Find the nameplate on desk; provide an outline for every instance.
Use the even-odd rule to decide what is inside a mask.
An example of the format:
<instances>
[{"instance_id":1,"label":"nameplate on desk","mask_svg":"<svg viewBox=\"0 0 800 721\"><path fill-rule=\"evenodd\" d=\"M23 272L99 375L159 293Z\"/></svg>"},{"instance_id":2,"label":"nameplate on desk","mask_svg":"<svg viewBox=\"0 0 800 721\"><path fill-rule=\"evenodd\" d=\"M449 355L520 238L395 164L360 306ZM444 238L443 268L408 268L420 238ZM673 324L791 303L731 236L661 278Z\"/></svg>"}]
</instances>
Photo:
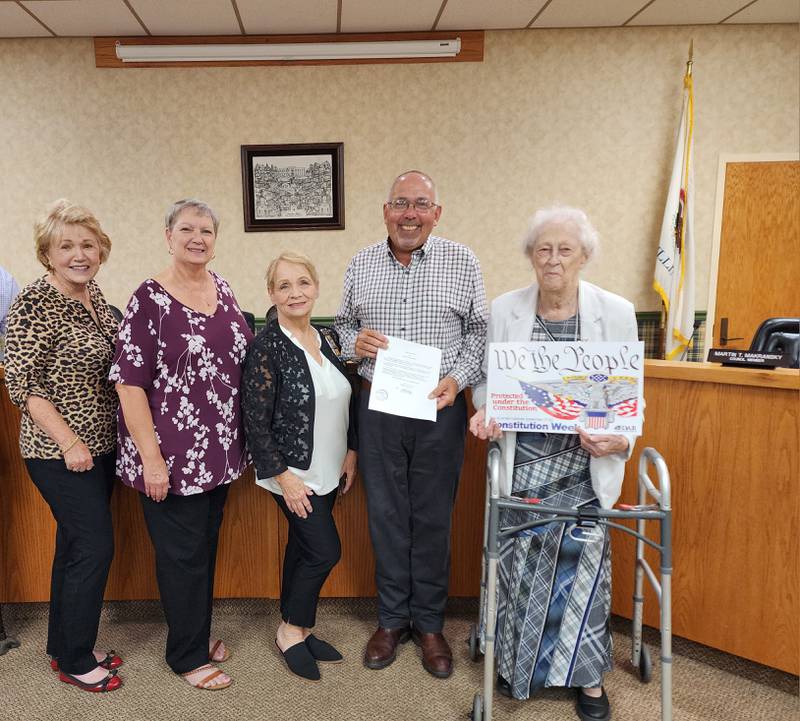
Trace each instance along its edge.
<instances>
[{"instance_id":1,"label":"nameplate on desk","mask_svg":"<svg viewBox=\"0 0 800 721\"><path fill-rule=\"evenodd\" d=\"M709 350L708 361L730 365L765 368L790 367L792 358L787 353L773 353L754 351L747 351L731 349L713 348Z\"/></svg>"}]
</instances>

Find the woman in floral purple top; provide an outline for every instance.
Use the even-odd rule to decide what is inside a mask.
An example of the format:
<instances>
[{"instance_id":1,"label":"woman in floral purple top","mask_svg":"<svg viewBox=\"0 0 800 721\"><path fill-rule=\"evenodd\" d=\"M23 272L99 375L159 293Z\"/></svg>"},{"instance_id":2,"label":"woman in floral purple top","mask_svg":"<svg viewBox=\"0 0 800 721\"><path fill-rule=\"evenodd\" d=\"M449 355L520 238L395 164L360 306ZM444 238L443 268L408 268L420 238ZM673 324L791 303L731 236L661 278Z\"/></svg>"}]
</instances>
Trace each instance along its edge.
<instances>
[{"instance_id":1,"label":"woman in floral purple top","mask_svg":"<svg viewBox=\"0 0 800 721\"><path fill-rule=\"evenodd\" d=\"M231 655L222 642L210 639L214 575L218 535L229 484L241 474L247 465L239 392L243 360L252 335L228 284L206 266L213 257L219 219L204 202L183 199L172 206L166 217L166 241L174 262L153 279L146 280L131 297L118 335L110 379L115 382L120 399L117 472L123 482L139 491L148 530L156 552L156 569L162 603L169 629L165 659L172 669L195 687L216 690L230 686L231 678L211 663L224 661Z\"/></svg>"}]
</instances>

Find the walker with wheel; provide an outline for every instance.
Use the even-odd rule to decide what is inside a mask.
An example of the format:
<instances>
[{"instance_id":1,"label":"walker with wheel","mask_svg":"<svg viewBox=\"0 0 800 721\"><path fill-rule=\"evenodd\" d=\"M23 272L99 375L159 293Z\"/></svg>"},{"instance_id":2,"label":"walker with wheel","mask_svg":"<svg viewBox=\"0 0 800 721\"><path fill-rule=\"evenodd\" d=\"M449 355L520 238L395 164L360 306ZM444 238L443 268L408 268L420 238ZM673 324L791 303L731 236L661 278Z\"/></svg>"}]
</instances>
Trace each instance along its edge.
<instances>
[{"instance_id":1,"label":"walker with wheel","mask_svg":"<svg viewBox=\"0 0 800 721\"><path fill-rule=\"evenodd\" d=\"M536 498L522 499L499 495L499 478L501 453L497 443L491 443L487 461L487 482L479 623L472 626L468 642L471 660L475 661L484 654L483 690L475 695L470 716L473 721L492 721L495 673L495 643L497 600L497 578L500 546L504 539L533 528L552 523L574 524L569 533L590 541L594 530L599 526L620 530L636 538L635 576L634 581L631 660L643 683L648 683L652 676L652 662L649 650L642 642L643 604L643 584L645 576L653 588L660 604L661 655L661 721L672 721L671 589L672 567L672 517L669 470L662 456L653 448L645 448L640 455L638 471L638 500L636 505L618 504L615 509L558 507L546 505ZM533 513L537 517L529 522L511 527L500 527L500 511L505 509ZM645 543L660 553L660 580L644 556ZM647 521L657 521L659 526L659 542L652 541L645 533ZM618 522L625 519L636 519L635 530ZM653 483L648 473L651 465L656 469L657 485Z\"/></svg>"}]
</instances>

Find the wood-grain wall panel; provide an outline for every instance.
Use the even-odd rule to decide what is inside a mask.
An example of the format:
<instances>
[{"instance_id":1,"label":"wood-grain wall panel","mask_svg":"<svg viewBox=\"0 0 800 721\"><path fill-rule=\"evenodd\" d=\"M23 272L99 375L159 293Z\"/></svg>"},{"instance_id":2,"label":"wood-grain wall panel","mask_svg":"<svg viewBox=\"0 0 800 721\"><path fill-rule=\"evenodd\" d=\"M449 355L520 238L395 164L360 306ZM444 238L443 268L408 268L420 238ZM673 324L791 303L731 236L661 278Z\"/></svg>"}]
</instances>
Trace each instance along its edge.
<instances>
[{"instance_id":1,"label":"wood-grain wall panel","mask_svg":"<svg viewBox=\"0 0 800 721\"><path fill-rule=\"evenodd\" d=\"M728 318L728 337L742 338L728 343L731 348L748 348L760 323L768 317L797 317L800 313L800 295L797 291L800 262L797 243L800 236L800 161L776 161L772 162L739 162L727 164L722 215L715 315L717 319L713 329L714 348L720 346L720 319Z\"/></svg>"},{"instance_id":2,"label":"wood-grain wall panel","mask_svg":"<svg viewBox=\"0 0 800 721\"><path fill-rule=\"evenodd\" d=\"M10 400L4 383L0 377L0 520L0 599L41 601L49 599L50 569L54 549L55 525L48 507L29 478L18 446L20 413Z\"/></svg>"},{"instance_id":3,"label":"wood-grain wall panel","mask_svg":"<svg viewBox=\"0 0 800 721\"><path fill-rule=\"evenodd\" d=\"M798 492L800 395L794 390L647 378L645 389L647 404L645 431L638 447L653 446L666 458L672 478L674 523L673 629L676 634L793 673L798 673L800 625L800 574L798 570ZM614 538L614 569L613 612L630 617L634 544L619 535ZM646 594L645 623L658 627L658 602L648 588ZM622 500L634 502L636 469L629 464ZM652 565L657 568L657 553L647 553Z\"/></svg>"}]
</instances>

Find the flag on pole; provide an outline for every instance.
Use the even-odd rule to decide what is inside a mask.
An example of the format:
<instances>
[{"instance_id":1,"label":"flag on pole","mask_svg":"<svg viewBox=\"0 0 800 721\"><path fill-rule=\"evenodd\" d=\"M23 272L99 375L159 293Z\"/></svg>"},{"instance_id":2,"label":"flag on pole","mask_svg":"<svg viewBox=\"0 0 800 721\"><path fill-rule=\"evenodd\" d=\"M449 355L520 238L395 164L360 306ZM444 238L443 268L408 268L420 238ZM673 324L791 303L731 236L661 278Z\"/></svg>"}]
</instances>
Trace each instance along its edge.
<instances>
[{"instance_id":1,"label":"flag on pole","mask_svg":"<svg viewBox=\"0 0 800 721\"><path fill-rule=\"evenodd\" d=\"M664 329L665 340L664 357L669 360L683 360L693 341L695 305L694 295L695 285L694 198L693 161L693 87L691 49L684 81L684 99L675 155L659 241L653 286L661 298L666 319Z\"/></svg>"}]
</instances>

